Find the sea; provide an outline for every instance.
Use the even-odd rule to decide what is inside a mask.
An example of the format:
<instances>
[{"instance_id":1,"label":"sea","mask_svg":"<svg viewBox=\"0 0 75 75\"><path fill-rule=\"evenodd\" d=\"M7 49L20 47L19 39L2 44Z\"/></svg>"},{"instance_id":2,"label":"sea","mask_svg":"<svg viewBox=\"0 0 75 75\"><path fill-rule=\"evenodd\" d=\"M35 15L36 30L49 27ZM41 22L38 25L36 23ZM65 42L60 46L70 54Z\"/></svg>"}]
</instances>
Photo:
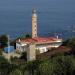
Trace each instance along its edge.
<instances>
[{"instance_id":1,"label":"sea","mask_svg":"<svg viewBox=\"0 0 75 75\"><path fill-rule=\"evenodd\" d=\"M58 34L59 38L68 39L74 37L75 37L75 0L0 0L0 35L2 35L6 34L10 35L11 38L16 38L21 36L25 36L26 34L30 34L31 36L31 24L32 10L35 9L37 10L38 20L38 36L49 37L56 37Z\"/></svg>"}]
</instances>

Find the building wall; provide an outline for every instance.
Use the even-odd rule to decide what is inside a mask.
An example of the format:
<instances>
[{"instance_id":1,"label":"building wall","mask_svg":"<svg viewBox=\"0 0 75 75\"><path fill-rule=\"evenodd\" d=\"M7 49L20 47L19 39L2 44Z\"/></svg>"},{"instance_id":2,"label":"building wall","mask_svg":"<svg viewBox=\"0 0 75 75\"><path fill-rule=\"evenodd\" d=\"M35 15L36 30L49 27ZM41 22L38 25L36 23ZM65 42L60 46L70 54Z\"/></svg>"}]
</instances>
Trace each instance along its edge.
<instances>
[{"instance_id":1,"label":"building wall","mask_svg":"<svg viewBox=\"0 0 75 75\"><path fill-rule=\"evenodd\" d=\"M49 48L51 48L55 47L55 48L59 47L62 43L60 42L56 42L58 43L54 43L42 44L36 45L36 49L40 51L40 53L47 52Z\"/></svg>"},{"instance_id":2,"label":"building wall","mask_svg":"<svg viewBox=\"0 0 75 75\"><path fill-rule=\"evenodd\" d=\"M36 58L36 52L35 47L36 49L35 44L30 44L28 48L27 49L27 61L35 60Z\"/></svg>"},{"instance_id":3,"label":"building wall","mask_svg":"<svg viewBox=\"0 0 75 75\"><path fill-rule=\"evenodd\" d=\"M21 45L18 43L16 43L16 50L21 50Z\"/></svg>"},{"instance_id":4,"label":"building wall","mask_svg":"<svg viewBox=\"0 0 75 75\"><path fill-rule=\"evenodd\" d=\"M36 45L36 50L39 50L40 53L43 53L48 51L48 48L56 47L55 48L60 46L62 43L60 42L53 42L55 43L51 43L39 44ZM20 51L21 52L27 51L28 47L29 46L25 46L27 45L23 43L24 44L16 43L16 49Z\"/></svg>"},{"instance_id":5,"label":"building wall","mask_svg":"<svg viewBox=\"0 0 75 75\"><path fill-rule=\"evenodd\" d=\"M41 53L47 52L49 50L45 47L38 47L35 49Z\"/></svg>"},{"instance_id":6,"label":"building wall","mask_svg":"<svg viewBox=\"0 0 75 75\"><path fill-rule=\"evenodd\" d=\"M18 52L23 52L27 50L26 48L26 44L24 44L16 43L16 50L20 51Z\"/></svg>"}]
</instances>

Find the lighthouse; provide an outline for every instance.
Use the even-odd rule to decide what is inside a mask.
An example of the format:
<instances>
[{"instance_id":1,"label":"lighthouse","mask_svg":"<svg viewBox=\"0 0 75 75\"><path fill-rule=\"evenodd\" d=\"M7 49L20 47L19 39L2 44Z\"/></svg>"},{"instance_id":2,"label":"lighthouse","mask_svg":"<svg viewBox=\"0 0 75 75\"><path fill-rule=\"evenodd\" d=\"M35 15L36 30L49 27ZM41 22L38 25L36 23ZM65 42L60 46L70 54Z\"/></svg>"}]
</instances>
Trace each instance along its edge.
<instances>
[{"instance_id":1,"label":"lighthouse","mask_svg":"<svg viewBox=\"0 0 75 75\"><path fill-rule=\"evenodd\" d=\"M32 11L32 38L38 37L37 36L37 17L36 10L34 8Z\"/></svg>"}]
</instances>

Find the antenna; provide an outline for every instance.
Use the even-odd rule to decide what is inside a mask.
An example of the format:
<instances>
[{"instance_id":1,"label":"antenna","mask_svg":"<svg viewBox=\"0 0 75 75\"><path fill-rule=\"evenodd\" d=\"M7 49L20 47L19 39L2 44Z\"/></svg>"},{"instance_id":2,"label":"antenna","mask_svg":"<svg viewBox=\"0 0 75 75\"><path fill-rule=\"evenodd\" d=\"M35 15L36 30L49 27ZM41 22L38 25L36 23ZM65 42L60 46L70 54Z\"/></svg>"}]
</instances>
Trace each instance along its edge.
<instances>
[{"instance_id":1,"label":"antenna","mask_svg":"<svg viewBox=\"0 0 75 75\"><path fill-rule=\"evenodd\" d=\"M7 40L8 39L7 44L8 54L8 58L7 56L9 62L10 57L10 38L8 34L7 36Z\"/></svg>"}]
</instances>

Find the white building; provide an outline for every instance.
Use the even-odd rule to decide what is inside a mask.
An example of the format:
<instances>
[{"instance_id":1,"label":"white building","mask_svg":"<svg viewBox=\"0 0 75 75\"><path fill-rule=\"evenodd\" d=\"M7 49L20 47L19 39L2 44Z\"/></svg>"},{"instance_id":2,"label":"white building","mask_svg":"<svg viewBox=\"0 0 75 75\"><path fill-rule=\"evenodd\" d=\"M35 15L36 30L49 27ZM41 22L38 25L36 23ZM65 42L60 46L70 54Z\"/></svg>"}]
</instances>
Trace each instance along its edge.
<instances>
[{"instance_id":1,"label":"white building","mask_svg":"<svg viewBox=\"0 0 75 75\"><path fill-rule=\"evenodd\" d=\"M62 39L53 38L53 37L48 38L42 37L44 38L40 37L36 37L38 38L27 38L23 39L25 38L16 40L16 49L20 51L21 52L26 51L29 44L30 45L32 43L34 43L37 51L38 50L39 50L41 54L42 53L48 51L48 49L55 47L55 48L60 46L62 43Z\"/></svg>"}]
</instances>

